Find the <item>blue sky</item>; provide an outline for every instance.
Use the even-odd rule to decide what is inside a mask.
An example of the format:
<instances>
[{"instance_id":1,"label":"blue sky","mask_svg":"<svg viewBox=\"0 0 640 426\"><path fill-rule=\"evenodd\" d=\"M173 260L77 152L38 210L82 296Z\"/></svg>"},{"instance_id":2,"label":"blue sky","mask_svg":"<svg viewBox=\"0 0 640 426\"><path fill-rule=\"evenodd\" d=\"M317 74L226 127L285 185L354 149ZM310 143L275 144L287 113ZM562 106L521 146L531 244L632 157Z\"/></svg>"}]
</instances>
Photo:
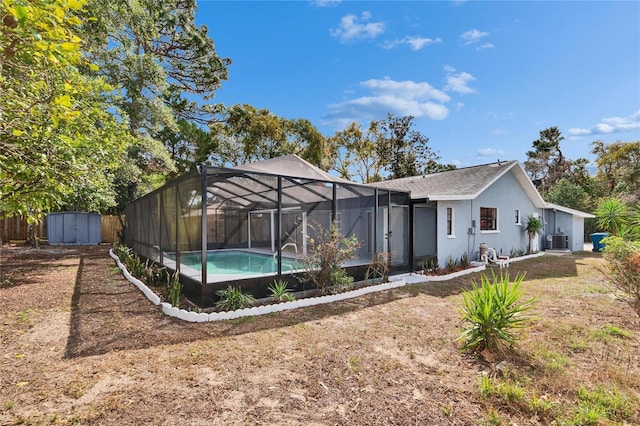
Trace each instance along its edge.
<instances>
[{"instance_id":1,"label":"blue sky","mask_svg":"<svg viewBox=\"0 0 640 426\"><path fill-rule=\"evenodd\" d=\"M356 120L366 125L372 120L385 118L389 111L397 116L414 115L415 129L430 138L430 146L442 157L441 162L465 166L512 159L523 161L540 131L556 125L565 137L560 147L567 158L594 158L589 145L597 139L607 142L640 140L640 2L584 2L384 1L199 1L196 22L206 25L220 55L232 59L228 79L213 99L228 106L243 103L266 109L285 118L307 118L327 137Z\"/></svg>"}]
</instances>

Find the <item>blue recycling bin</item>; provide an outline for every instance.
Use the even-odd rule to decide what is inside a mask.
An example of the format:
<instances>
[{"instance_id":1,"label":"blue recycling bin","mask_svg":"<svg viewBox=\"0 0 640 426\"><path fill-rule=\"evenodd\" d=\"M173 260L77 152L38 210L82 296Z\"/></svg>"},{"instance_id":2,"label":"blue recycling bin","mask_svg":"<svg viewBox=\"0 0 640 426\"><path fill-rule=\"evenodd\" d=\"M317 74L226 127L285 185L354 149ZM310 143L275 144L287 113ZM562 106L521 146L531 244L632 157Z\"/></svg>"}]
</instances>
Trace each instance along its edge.
<instances>
[{"instance_id":1,"label":"blue recycling bin","mask_svg":"<svg viewBox=\"0 0 640 426\"><path fill-rule=\"evenodd\" d=\"M594 233L590 234L591 239L593 243L593 249L592 251L596 252L600 252L605 249L606 245L601 241L605 238L609 237L611 235L610 234L606 232L601 232L603 233Z\"/></svg>"}]
</instances>

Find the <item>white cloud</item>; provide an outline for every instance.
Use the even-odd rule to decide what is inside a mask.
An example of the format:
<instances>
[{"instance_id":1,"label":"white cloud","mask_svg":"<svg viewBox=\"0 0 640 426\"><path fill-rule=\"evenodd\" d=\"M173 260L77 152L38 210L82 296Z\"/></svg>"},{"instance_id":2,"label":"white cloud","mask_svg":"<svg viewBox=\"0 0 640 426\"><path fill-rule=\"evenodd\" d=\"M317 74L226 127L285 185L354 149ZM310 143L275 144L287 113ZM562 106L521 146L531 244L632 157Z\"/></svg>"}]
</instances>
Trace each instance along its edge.
<instances>
[{"instance_id":1,"label":"white cloud","mask_svg":"<svg viewBox=\"0 0 640 426\"><path fill-rule=\"evenodd\" d=\"M476 43L482 39L483 38L489 35L489 33L480 31L474 28L470 30L463 33L460 37L460 38L463 42L463 43L467 45Z\"/></svg>"},{"instance_id":2,"label":"white cloud","mask_svg":"<svg viewBox=\"0 0 640 426\"><path fill-rule=\"evenodd\" d=\"M338 28L330 29L330 35L340 40L341 43L347 43L356 40L361 40L374 39L384 32L386 26L381 22L368 22L371 18L371 14L366 11L362 13L360 18L353 14L349 14L342 17Z\"/></svg>"},{"instance_id":3,"label":"white cloud","mask_svg":"<svg viewBox=\"0 0 640 426\"><path fill-rule=\"evenodd\" d=\"M433 99L442 102L447 102L451 99L446 93L434 88L427 82L401 81L396 81L392 80L388 77L381 79L371 79L360 83L362 86L371 90L376 94L381 95L388 95L400 97L408 99Z\"/></svg>"},{"instance_id":4,"label":"white cloud","mask_svg":"<svg viewBox=\"0 0 640 426\"><path fill-rule=\"evenodd\" d=\"M341 3L343 1L341 0L313 0L309 2L311 3L310 4L315 6L318 7L330 7L335 6Z\"/></svg>"},{"instance_id":5,"label":"white cloud","mask_svg":"<svg viewBox=\"0 0 640 426\"><path fill-rule=\"evenodd\" d=\"M587 135L591 134L591 130L587 129L577 128L572 128L568 129L568 134L572 136L578 136Z\"/></svg>"},{"instance_id":6,"label":"white cloud","mask_svg":"<svg viewBox=\"0 0 640 426\"><path fill-rule=\"evenodd\" d=\"M477 47L476 50L480 50L491 49L495 47L492 43L486 43L482 45Z\"/></svg>"},{"instance_id":7,"label":"white cloud","mask_svg":"<svg viewBox=\"0 0 640 426\"><path fill-rule=\"evenodd\" d=\"M446 79L447 83L443 90L447 90L463 94L474 93L477 91L467 85L471 82L476 80L470 73L464 72L455 73L456 69L448 65L447 64L444 68L447 73Z\"/></svg>"},{"instance_id":8,"label":"white cloud","mask_svg":"<svg viewBox=\"0 0 640 426\"><path fill-rule=\"evenodd\" d=\"M495 157L499 155L503 155L506 153L505 152L499 149L489 148L481 148L483 149L479 149L476 151L479 157Z\"/></svg>"},{"instance_id":9,"label":"white cloud","mask_svg":"<svg viewBox=\"0 0 640 426\"><path fill-rule=\"evenodd\" d=\"M640 129L640 109L634 113L626 117L612 117L603 119L602 122L595 124L590 129L582 128L570 128L567 133L571 136L600 135L606 134L619 133Z\"/></svg>"},{"instance_id":10,"label":"white cloud","mask_svg":"<svg viewBox=\"0 0 640 426\"><path fill-rule=\"evenodd\" d=\"M508 132L503 128L495 128L491 133L492 136L498 136L506 134Z\"/></svg>"},{"instance_id":11,"label":"white cloud","mask_svg":"<svg viewBox=\"0 0 640 426\"><path fill-rule=\"evenodd\" d=\"M361 87L367 89L370 93L364 96L346 100L342 102L329 105L329 112L323 120L324 124L332 124L340 128L344 127L344 123L355 121L361 122L384 118L388 112L400 116L413 116L417 118L425 118L435 120L441 120L447 117L449 112L448 108L443 104L451 99L446 93L434 88L428 82L396 81L386 77L382 79L371 79L360 83Z\"/></svg>"},{"instance_id":12,"label":"white cloud","mask_svg":"<svg viewBox=\"0 0 640 426\"><path fill-rule=\"evenodd\" d=\"M409 45L410 49L414 51L420 50L426 46L437 43L441 43L442 41L440 38L434 39L424 37L414 36L406 36L405 38L387 41L382 44L383 49L391 49L399 45L404 44Z\"/></svg>"}]
</instances>

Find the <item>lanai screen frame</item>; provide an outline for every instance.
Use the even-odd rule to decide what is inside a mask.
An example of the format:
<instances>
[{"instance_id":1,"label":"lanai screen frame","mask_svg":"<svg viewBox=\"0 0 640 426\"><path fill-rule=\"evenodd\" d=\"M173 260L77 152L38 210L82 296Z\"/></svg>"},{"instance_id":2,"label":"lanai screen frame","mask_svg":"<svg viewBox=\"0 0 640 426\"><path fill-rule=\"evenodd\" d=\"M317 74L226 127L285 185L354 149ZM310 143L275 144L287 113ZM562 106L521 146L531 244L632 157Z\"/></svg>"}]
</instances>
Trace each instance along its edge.
<instances>
[{"instance_id":1,"label":"lanai screen frame","mask_svg":"<svg viewBox=\"0 0 640 426\"><path fill-rule=\"evenodd\" d=\"M353 183L305 178L262 172L200 165L197 169L130 203L125 210L125 243L144 258L150 259L204 286L209 285L207 277L207 253L212 250L233 248L234 244L226 240L221 243L211 239L212 226L210 213L216 204L221 205L226 203L246 215L246 231L242 230L244 218L239 219L237 232L245 232L248 239L246 243L251 244L251 214L259 209L275 211L275 233L269 237L277 242L274 248L277 265L277 273L263 275L276 280L289 274L282 271L284 218L286 211L297 206L307 219L322 203L322 215L329 215L328 225L337 219L345 222L344 236L358 226L357 221L363 219L363 214L371 215L367 220L367 246L359 250L373 254L388 247L391 227L392 206L410 206L410 196L408 192L380 188ZM411 269L412 249L409 230L411 217L405 217L407 233L401 237L406 251L403 259L392 265L395 271L405 272ZM180 260L181 254L187 252L200 252L201 268L198 276L194 276L194 271L186 271ZM246 248L241 234L238 248ZM349 204L359 207L363 202L364 208L348 209ZM224 286L234 280L215 282ZM307 205L316 205L308 211L301 208ZM222 223L225 230L228 225L226 217ZM355 213L356 217L349 217L345 212ZM226 208L217 208L226 215ZM385 217L381 214L386 207ZM218 227L217 218L213 225ZM166 255L173 253L173 259ZM306 227L303 232L308 235Z\"/></svg>"}]
</instances>

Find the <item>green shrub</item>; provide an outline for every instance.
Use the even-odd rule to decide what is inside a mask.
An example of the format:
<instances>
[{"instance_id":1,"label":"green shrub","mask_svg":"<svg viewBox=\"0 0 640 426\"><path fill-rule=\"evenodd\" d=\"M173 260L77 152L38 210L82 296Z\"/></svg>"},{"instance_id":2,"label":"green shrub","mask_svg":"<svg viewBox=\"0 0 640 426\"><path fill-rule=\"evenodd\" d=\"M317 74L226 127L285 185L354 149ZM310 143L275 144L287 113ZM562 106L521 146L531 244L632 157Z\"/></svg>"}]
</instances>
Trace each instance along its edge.
<instances>
[{"instance_id":1,"label":"green shrub","mask_svg":"<svg viewBox=\"0 0 640 426\"><path fill-rule=\"evenodd\" d=\"M340 268L335 268L337 269L332 270L330 280L332 288L336 292L341 292L351 290L354 286L354 278L348 275L344 269Z\"/></svg>"},{"instance_id":2,"label":"green shrub","mask_svg":"<svg viewBox=\"0 0 640 426\"><path fill-rule=\"evenodd\" d=\"M268 287L269 292L270 292L272 297L278 302L287 302L294 301L295 297L288 288L288 283L282 280L278 280Z\"/></svg>"},{"instance_id":3,"label":"green shrub","mask_svg":"<svg viewBox=\"0 0 640 426\"><path fill-rule=\"evenodd\" d=\"M251 306L255 300L253 296L248 293L244 293L240 287L228 286L226 289L217 291L216 294L220 298L216 303L216 307L223 311L231 311L245 308Z\"/></svg>"},{"instance_id":4,"label":"green shrub","mask_svg":"<svg viewBox=\"0 0 640 426\"><path fill-rule=\"evenodd\" d=\"M322 294L326 293L329 288L338 284L338 287L342 287L347 282L342 265L344 262L352 258L356 251L361 245L355 234L346 239L338 230L334 223L329 230L325 230L321 232L317 239L309 238L309 254L304 257L305 270L302 277L303 280L310 281Z\"/></svg>"},{"instance_id":5,"label":"green shrub","mask_svg":"<svg viewBox=\"0 0 640 426\"><path fill-rule=\"evenodd\" d=\"M455 270L457 266L457 260L455 259L450 255L449 255L446 260L446 269L450 272L456 271Z\"/></svg>"},{"instance_id":6,"label":"green shrub","mask_svg":"<svg viewBox=\"0 0 640 426\"><path fill-rule=\"evenodd\" d=\"M493 273L493 283L485 274L481 274L481 284L479 288L474 280L472 289L463 293L464 301L464 306L462 310L464 323L468 324L459 337L466 341L462 349L472 351L485 349L494 350L501 350L507 345L513 345L516 339L513 330L522 327L529 318L523 314L532 307L533 299L521 302L522 293L520 287L525 275L519 273L511 284L508 274L502 274L498 277Z\"/></svg>"},{"instance_id":7,"label":"green shrub","mask_svg":"<svg viewBox=\"0 0 640 426\"><path fill-rule=\"evenodd\" d=\"M177 272L170 276L167 283L165 287L164 296L165 300L173 306L175 307L179 306L180 297L183 287L179 279L179 275Z\"/></svg>"},{"instance_id":8,"label":"green shrub","mask_svg":"<svg viewBox=\"0 0 640 426\"><path fill-rule=\"evenodd\" d=\"M467 253L468 252L464 252L460 259L459 264L462 268L462 269L466 269L470 267L471 263L471 262Z\"/></svg>"},{"instance_id":9,"label":"green shrub","mask_svg":"<svg viewBox=\"0 0 640 426\"><path fill-rule=\"evenodd\" d=\"M148 286L155 287L161 287L167 285L171 278L166 269L162 267L158 267L153 261L147 260L144 264L143 272L143 276L138 278L143 280Z\"/></svg>"},{"instance_id":10,"label":"green shrub","mask_svg":"<svg viewBox=\"0 0 640 426\"><path fill-rule=\"evenodd\" d=\"M634 308L637 314L640 315L640 241L627 241L619 237L612 236L604 239L603 241L605 245L604 256L608 263L608 277L611 283L616 289L621 291L628 295L629 301Z\"/></svg>"},{"instance_id":11,"label":"green shrub","mask_svg":"<svg viewBox=\"0 0 640 426\"><path fill-rule=\"evenodd\" d=\"M431 256L426 259L426 260L423 265L423 269L425 272L432 273L439 273L440 270L439 263L437 256Z\"/></svg>"}]
</instances>

